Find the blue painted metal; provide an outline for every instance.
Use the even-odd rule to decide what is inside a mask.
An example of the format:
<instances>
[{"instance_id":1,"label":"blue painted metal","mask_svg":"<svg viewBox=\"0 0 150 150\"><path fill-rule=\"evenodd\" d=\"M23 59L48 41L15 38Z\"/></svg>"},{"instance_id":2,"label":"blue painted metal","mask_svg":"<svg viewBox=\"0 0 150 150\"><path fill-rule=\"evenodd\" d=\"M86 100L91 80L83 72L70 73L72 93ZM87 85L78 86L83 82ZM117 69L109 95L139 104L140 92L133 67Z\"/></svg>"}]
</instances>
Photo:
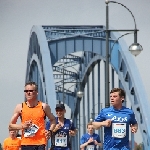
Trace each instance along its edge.
<instances>
[{"instance_id":1,"label":"blue painted metal","mask_svg":"<svg viewBox=\"0 0 150 150\"><path fill-rule=\"evenodd\" d=\"M54 86L54 82L52 72L52 67L51 63L49 50L46 39L45 34L40 26L33 26L30 39L30 44L28 53L27 64L26 77L26 81L29 80L34 80L35 82L35 78L33 78L29 75L33 74L37 75L37 72L34 72L34 68L38 67L38 71L40 75L37 81L36 80L37 84L41 83L41 87L43 90L43 98L42 100L47 103L50 102L54 107L56 103L56 96ZM55 111L53 107L51 108L53 113L55 112ZM33 63L36 62L36 64Z\"/></svg>"},{"instance_id":2,"label":"blue painted metal","mask_svg":"<svg viewBox=\"0 0 150 150\"><path fill-rule=\"evenodd\" d=\"M88 79L87 75L90 74L96 64L101 61L105 61L105 51L106 47L105 40L105 26L33 26L31 33L30 40L27 62L26 80L33 80L37 82L39 86L39 96L43 101L48 103L52 106L55 106L56 102L56 97L62 100L62 94L63 90L61 86L62 80L62 70L58 67L54 67L56 62L63 63L66 65L66 68L70 66L79 64L78 72L70 71L66 70L65 74L66 76L65 81L70 81L72 82L75 77L79 76L79 79L81 79L83 87L84 88L87 83ZM128 52L126 44L122 41L113 45L113 43L117 38L110 38L109 44L113 48L110 53L110 64L112 68L118 75L120 85L125 89L128 96L131 102L132 106L137 118L142 134L145 149L150 149L150 131L149 127L150 121L148 114L150 114L148 107L149 107L149 103L137 68L130 53ZM66 95L66 102L68 106L72 109L72 116L77 119L77 101L75 93L76 93L77 88L76 85L72 94L70 90L65 89ZM80 51L85 52L80 57L73 54L74 52L78 52ZM54 84L54 79L60 79L59 83ZM54 74L52 73L55 72L60 73L60 75ZM66 57L65 61L61 59L65 56ZM54 114L54 107L52 107L52 111ZM89 101L89 97L87 97L87 101ZM100 97L100 92L97 96ZM70 99L73 101L70 104ZM86 101L83 96L84 102ZM114 78L112 73L112 79ZM111 37L118 36L115 35Z\"/></svg>"}]
</instances>

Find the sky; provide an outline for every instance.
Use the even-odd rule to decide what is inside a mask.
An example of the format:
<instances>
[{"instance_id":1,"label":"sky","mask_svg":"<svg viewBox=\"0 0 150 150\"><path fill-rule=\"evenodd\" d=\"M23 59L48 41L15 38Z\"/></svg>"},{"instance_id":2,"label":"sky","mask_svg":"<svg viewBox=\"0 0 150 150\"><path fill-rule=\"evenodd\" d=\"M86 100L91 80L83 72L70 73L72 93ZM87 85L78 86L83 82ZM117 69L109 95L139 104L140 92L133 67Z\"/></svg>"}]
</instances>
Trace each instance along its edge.
<instances>
[{"instance_id":1,"label":"sky","mask_svg":"<svg viewBox=\"0 0 150 150\"><path fill-rule=\"evenodd\" d=\"M29 44L30 32L33 25L105 25L105 1L103 0L61 0L29 0L31 1L23 0L0 0L0 103L1 101L0 110L0 121L1 119L0 128L0 144L8 135L8 127L9 121L13 113L15 107L17 103L21 103L24 99L24 86L25 80L27 55ZM150 36L150 16L149 18L150 10L150 5L149 0L118 0L118 2L122 3L129 8L132 12L134 16L136 21L137 27L140 31L138 33L138 42L143 46L143 50L139 56L133 58L135 62L138 67L139 72L143 82L144 87L149 99L150 87L150 80L148 71L149 69L150 60L148 56L150 53L149 34ZM130 13L124 8L119 5L115 4L109 4L110 12L109 22L110 26L117 29L134 29L134 23ZM124 37L125 42L126 40L127 45L131 45L133 42L133 35L128 35Z\"/></svg>"}]
</instances>

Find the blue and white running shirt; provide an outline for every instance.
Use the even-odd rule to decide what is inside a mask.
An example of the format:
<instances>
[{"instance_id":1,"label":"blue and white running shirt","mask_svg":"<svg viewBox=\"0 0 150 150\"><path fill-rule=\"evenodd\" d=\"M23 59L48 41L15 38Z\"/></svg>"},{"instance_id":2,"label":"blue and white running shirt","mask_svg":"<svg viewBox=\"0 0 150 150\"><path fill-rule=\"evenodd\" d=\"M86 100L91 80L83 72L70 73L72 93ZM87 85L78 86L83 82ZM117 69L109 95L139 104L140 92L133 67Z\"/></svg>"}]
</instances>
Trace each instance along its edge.
<instances>
[{"instance_id":1,"label":"blue and white running shirt","mask_svg":"<svg viewBox=\"0 0 150 150\"><path fill-rule=\"evenodd\" d=\"M98 143L102 142L100 140L100 136L98 134L94 133L91 135L87 133L83 135L80 140L80 145L84 144L85 143L91 138L93 138L94 141L95 139ZM93 148L94 149L90 148L89 149L93 150L98 150L96 148L96 144L95 146L94 142L89 143L88 146L84 149L88 149L87 147L90 146L93 146Z\"/></svg>"},{"instance_id":2,"label":"blue and white running shirt","mask_svg":"<svg viewBox=\"0 0 150 150\"><path fill-rule=\"evenodd\" d=\"M72 122L68 119L64 118L64 126L59 129L55 132L54 131L55 137L55 145L54 150L70 150L69 145L70 147L69 142L69 130L74 130L76 129L73 122ZM46 126L47 131L50 127L50 121L48 121L46 125ZM58 119L56 116L56 122L58 125Z\"/></svg>"},{"instance_id":3,"label":"blue and white running shirt","mask_svg":"<svg viewBox=\"0 0 150 150\"><path fill-rule=\"evenodd\" d=\"M104 127L104 150L129 150L129 127L132 123L132 125L137 124L137 122L135 118L134 112L130 109L123 106L122 105L122 109L118 110L111 106L112 107L102 109L100 113L95 120L95 122L101 122L110 119L112 122L110 127Z\"/></svg>"}]
</instances>

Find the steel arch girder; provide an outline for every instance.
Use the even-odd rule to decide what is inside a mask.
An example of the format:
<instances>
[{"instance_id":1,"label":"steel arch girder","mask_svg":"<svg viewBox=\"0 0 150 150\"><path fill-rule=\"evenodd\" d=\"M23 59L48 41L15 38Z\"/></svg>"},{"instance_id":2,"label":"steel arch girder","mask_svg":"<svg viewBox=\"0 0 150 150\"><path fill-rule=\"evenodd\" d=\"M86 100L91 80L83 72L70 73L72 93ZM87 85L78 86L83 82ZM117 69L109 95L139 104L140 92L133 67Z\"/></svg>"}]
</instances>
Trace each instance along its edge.
<instances>
[{"instance_id":1,"label":"steel arch girder","mask_svg":"<svg viewBox=\"0 0 150 150\"><path fill-rule=\"evenodd\" d=\"M29 58L28 58L26 75L26 79L28 79L30 67L34 59L39 65L38 66L39 73L40 72L41 72L41 65L43 65L43 72L41 73L41 81L43 86L46 91L46 96L44 92L43 94L45 95L45 101L46 101L51 104L51 109L53 114L55 114L56 97L55 88L53 77L53 74L51 62L50 58L51 59L49 50L46 39L45 34L42 27L40 26L33 26L31 31L31 35L30 36L34 33L36 33L38 41L38 43L36 43L40 45L40 50L42 58L42 64L39 63L38 58L36 54L36 58L35 60L34 58L35 56L33 57L29 55L30 52L28 51L28 57L31 57ZM43 83L43 78L42 73L45 77L45 81ZM29 64L30 61L30 66ZM53 106L55 107L52 107Z\"/></svg>"}]
</instances>

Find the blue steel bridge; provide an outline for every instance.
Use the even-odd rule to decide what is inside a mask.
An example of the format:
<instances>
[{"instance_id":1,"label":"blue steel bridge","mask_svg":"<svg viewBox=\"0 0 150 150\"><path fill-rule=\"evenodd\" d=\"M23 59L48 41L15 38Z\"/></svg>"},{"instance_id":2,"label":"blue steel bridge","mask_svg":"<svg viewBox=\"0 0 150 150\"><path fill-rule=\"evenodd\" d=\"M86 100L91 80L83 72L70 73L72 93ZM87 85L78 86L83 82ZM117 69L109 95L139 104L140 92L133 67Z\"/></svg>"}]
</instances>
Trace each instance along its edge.
<instances>
[{"instance_id":1,"label":"blue steel bridge","mask_svg":"<svg viewBox=\"0 0 150 150\"><path fill-rule=\"evenodd\" d=\"M102 26L34 26L31 30L27 60L26 77L25 81L36 81L39 87L38 98L50 105L53 113L55 114L55 106L58 101L64 102L67 108L66 117L72 119L78 130L78 134L72 138L72 144L73 150L79 149L79 140L82 134L86 133L86 124L98 114L101 109L105 107L105 73L106 75L105 66L106 44L105 26L101 25ZM110 72L110 89L114 87L121 87L126 91L127 97L124 104L132 108L136 116L141 133L145 150L150 150L150 115L149 102L140 77L139 73L132 56L128 50L128 47L123 40L117 40L119 36L111 33L109 40L110 52L110 62L109 66ZM80 88L80 84L84 94L82 98L77 97L77 92ZM103 132L101 128L100 130L96 131L100 136L103 141ZM134 137L131 133L131 140L134 144Z\"/></svg>"}]
</instances>

